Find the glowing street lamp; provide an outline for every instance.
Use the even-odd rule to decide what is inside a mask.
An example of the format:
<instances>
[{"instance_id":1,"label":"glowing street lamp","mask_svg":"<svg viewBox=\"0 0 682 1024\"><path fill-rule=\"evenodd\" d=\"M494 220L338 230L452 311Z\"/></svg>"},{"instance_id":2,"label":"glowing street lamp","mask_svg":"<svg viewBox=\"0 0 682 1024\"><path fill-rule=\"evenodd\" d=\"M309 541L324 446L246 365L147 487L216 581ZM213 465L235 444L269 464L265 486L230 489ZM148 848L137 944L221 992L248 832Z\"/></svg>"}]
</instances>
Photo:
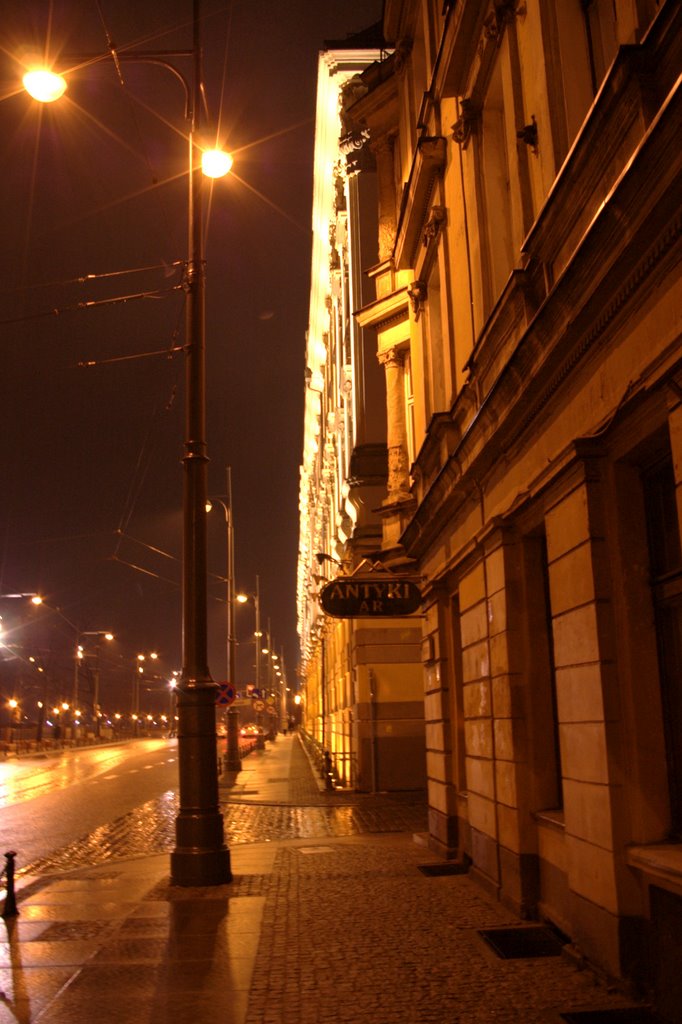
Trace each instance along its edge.
<instances>
[{"instance_id":1,"label":"glowing street lamp","mask_svg":"<svg viewBox=\"0 0 682 1024\"><path fill-rule=\"evenodd\" d=\"M254 602L255 616L255 629L254 633L255 645L255 663L256 669L255 686L260 698L260 662L262 650L261 645L261 641L263 634L260 627L260 599L259 576L256 574L256 589L255 594L251 595L241 593L236 596L236 600L240 603L246 603L251 596ZM262 727L262 722L263 712L258 711L256 717L256 721L259 728L256 745L257 749L263 749L264 743Z\"/></svg>"},{"instance_id":2,"label":"glowing street lamp","mask_svg":"<svg viewBox=\"0 0 682 1024\"><path fill-rule=\"evenodd\" d=\"M204 151L201 159L203 175L212 178L220 178L226 176L231 170L233 163L233 158L231 154L222 150L213 149Z\"/></svg>"},{"instance_id":3,"label":"glowing street lamp","mask_svg":"<svg viewBox=\"0 0 682 1024\"><path fill-rule=\"evenodd\" d=\"M32 97L40 102L47 103L56 101L63 95L67 87L66 78L46 68L32 68L24 74L22 81L26 90Z\"/></svg>"}]
</instances>

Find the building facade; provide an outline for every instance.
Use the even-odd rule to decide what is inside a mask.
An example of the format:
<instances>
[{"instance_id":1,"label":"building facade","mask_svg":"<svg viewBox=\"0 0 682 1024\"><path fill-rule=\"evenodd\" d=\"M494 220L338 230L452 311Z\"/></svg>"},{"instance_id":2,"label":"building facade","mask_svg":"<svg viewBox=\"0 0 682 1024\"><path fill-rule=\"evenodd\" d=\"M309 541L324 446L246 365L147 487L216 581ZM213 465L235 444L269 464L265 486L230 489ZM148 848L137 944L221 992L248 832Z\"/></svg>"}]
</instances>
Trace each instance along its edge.
<instances>
[{"instance_id":1,"label":"building facade","mask_svg":"<svg viewBox=\"0 0 682 1024\"><path fill-rule=\"evenodd\" d=\"M385 375L387 479L380 507L382 560L416 567L424 582L421 650L431 846L447 857L463 859L480 883L524 917L550 919L592 963L655 994L664 1019L679 1019L682 918L682 350L680 342L680 52L682 8L665 0L386 0L383 29L390 51L363 71L345 120L375 157L378 259L367 275L375 287L370 301L353 307L358 328L374 335L376 355Z\"/></svg>"},{"instance_id":2,"label":"building facade","mask_svg":"<svg viewBox=\"0 0 682 1024\"><path fill-rule=\"evenodd\" d=\"M311 292L306 355L304 442L300 484L300 533L298 575L298 618L301 647L300 679L303 729L330 758L337 783L364 791L425 789L425 745L420 653L421 629L419 617L337 618L324 613L318 599L323 586L340 572L345 575L371 562L383 545L380 509L386 498L388 455L386 441L386 391L383 371L377 360L375 336L356 322L352 312L369 302L373 286L363 271L377 260L377 198L374 159L366 143L367 131L358 131L346 120L346 111L366 89L358 78L364 69L381 61L379 26L375 32L330 46L319 57L315 147Z\"/></svg>"}]
</instances>

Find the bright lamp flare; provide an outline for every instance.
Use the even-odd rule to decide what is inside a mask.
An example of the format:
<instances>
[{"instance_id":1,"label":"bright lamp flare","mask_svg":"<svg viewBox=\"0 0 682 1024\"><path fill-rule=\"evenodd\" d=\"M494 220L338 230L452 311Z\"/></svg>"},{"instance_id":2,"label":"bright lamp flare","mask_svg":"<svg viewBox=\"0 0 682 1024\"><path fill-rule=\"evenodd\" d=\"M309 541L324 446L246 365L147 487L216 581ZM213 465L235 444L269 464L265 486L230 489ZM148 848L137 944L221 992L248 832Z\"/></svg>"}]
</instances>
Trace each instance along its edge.
<instances>
[{"instance_id":1,"label":"bright lamp flare","mask_svg":"<svg viewBox=\"0 0 682 1024\"><path fill-rule=\"evenodd\" d=\"M46 69L32 69L23 76L23 84L29 94L38 101L47 103L58 100L64 93L67 87L67 83L64 77Z\"/></svg>"},{"instance_id":2,"label":"bright lamp flare","mask_svg":"<svg viewBox=\"0 0 682 1024\"><path fill-rule=\"evenodd\" d=\"M219 150L207 150L202 153L202 170L205 176L215 178L219 178L228 174L233 164L233 159L230 153Z\"/></svg>"}]
</instances>

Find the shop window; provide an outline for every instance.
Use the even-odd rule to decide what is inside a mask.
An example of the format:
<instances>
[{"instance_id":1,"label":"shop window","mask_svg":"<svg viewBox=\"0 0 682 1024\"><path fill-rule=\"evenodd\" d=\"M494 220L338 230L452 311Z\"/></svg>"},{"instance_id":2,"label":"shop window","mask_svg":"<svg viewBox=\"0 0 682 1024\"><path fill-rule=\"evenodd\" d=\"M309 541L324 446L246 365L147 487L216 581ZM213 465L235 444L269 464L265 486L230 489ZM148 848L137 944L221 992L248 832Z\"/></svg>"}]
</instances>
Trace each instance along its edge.
<instances>
[{"instance_id":1,"label":"shop window","mask_svg":"<svg viewBox=\"0 0 682 1024\"><path fill-rule=\"evenodd\" d=\"M671 813L671 834L678 839L682 838L682 554L673 465L671 456L667 455L643 473L643 480L653 598L654 602L666 744L666 753Z\"/></svg>"},{"instance_id":2,"label":"shop window","mask_svg":"<svg viewBox=\"0 0 682 1024\"><path fill-rule=\"evenodd\" d=\"M459 601L459 594L452 596L450 606L450 623L449 635L451 672L450 677L450 736L452 756L451 767L451 782L460 791L467 790L464 725L463 676L463 663Z\"/></svg>"},{"instance_id":3,"label":"shop window","mask_svg":"<svg viewBox=\"0 0 682 1024\"><path fill-rule=\"evenodd\" d=\"M533 810L557 811L563 809L563 792L560 754L558 708L546 538L543 532L538 532L524 539L524 575L526 626L525 635L528 700L527 704L531 736L531 773L534 790L531 797Z\"/></svg>"}]
</instances>

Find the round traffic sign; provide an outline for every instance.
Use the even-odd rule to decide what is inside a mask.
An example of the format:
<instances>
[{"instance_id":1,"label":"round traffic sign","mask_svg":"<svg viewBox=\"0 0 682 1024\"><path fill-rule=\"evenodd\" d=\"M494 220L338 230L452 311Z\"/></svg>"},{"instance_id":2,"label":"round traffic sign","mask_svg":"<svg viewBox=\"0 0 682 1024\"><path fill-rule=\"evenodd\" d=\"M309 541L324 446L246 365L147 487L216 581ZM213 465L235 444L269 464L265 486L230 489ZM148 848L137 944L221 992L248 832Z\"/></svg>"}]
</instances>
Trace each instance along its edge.
<instances>
[{"instance_id":1,"label":"round traffic sign","mask_svg":"<svg viewBox=\"0 0 682 1024\"><path fill-rule=\"evenodd\" d=\"M262 712L265 708L265 703L262 699L258 699L253 701L253 707L256 712Z\"/></svg>"},{"instance_id":2,"label":"round traffic sign","mask_svg":"<svg viewBox=\"0 0 682 1024\"><path fill-rule=\"evenodd\" d=\"M218 686L218 692L215 703L219 706L228 706L232 704L236 697L236 692L233 684L221 683Z\"/></svg>"}]
</instances>

